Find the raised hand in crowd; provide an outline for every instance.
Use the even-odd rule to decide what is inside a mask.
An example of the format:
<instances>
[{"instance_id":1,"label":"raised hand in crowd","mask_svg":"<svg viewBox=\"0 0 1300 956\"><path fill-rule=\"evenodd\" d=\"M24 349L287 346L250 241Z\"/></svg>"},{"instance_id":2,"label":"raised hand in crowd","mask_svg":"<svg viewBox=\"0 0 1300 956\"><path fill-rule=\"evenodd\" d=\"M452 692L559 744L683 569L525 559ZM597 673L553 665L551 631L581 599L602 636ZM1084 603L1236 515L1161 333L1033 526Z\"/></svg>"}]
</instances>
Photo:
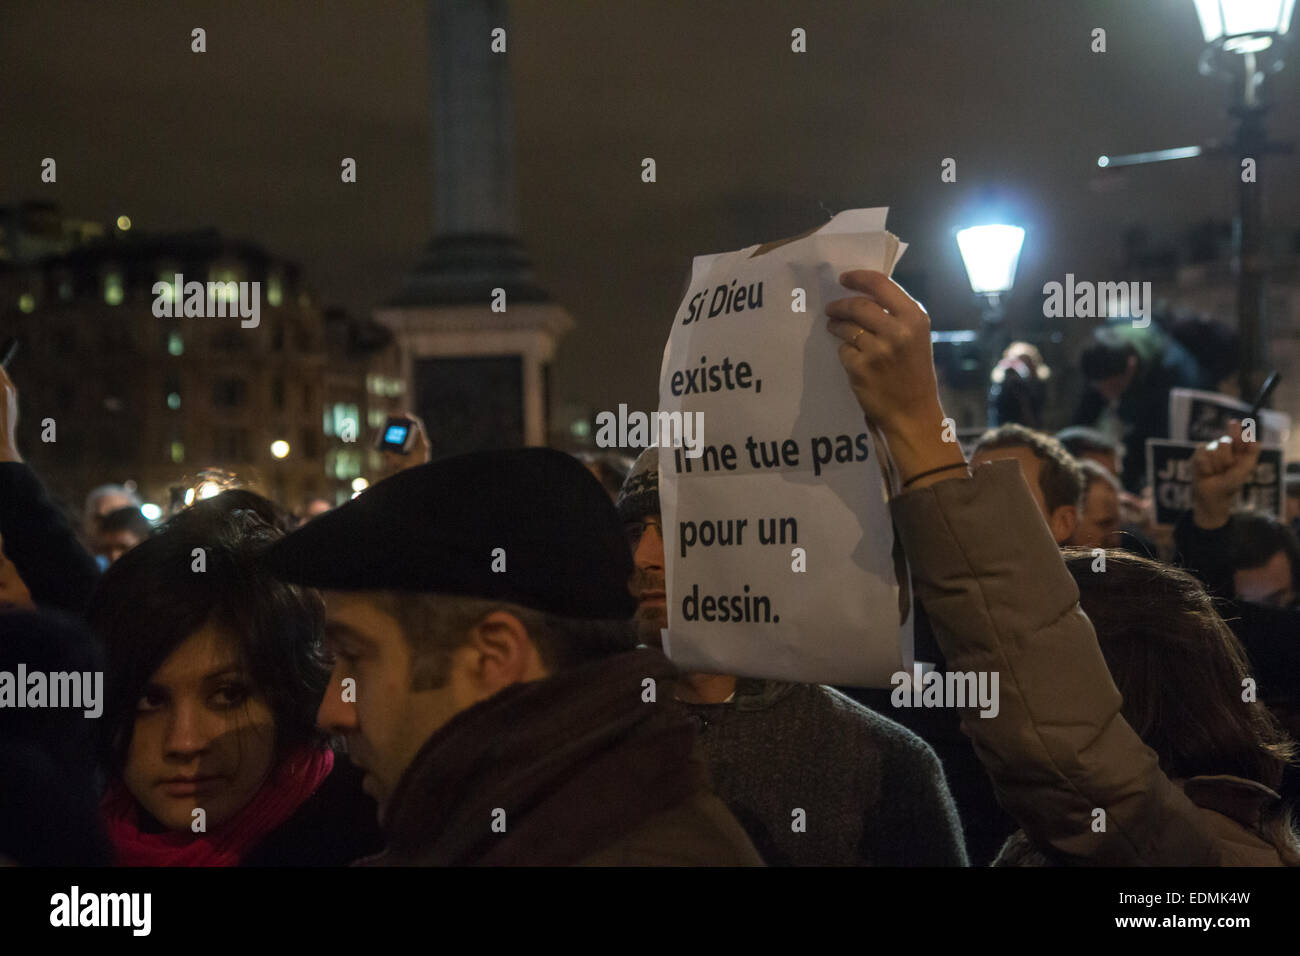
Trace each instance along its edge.
<instances>
[{"instance_id":1,"label":"raised hand in crowd","mask_svg":"<svg viewBox=\"0 0 1300 956\"><path fill-rule=\"evenodd\" d=\"M853 270L840 276L842 285L861 294L831 302L826 308L829 332L843 340L838 355L849 377L850 385L867 417L883 433L902 478L909 487L920 487L955 475L967 465L958 444L944 441L944 414L939 397L931 347L929 315L891 278L873 270Z\"/></svg>"},{"instance_id":2,"label":"raised hand in crowd","mask_svg":"<svg viewBox=\"0 0 1300 956\"><path fill-rule=\"evenodd\" d=\"M943 686L947 706L958 706L978 756L995 783L999 800L1023 828L1004 848L1001 862L1109 865L1272 865L1300 863L1300 845L1289 827L1286 806L1277 792L1292 745L1264 706L1241 697L1247 670L1244 651L1190 576L1147 559L1111 552L1109 572L1088 552L1072 552L1064 561L1014 461L992 461L969 475L956 447L943 441L927 314L901 288L880 273L850 272L840 282L862 295L826 307L852 389L867 416L885 435L905 480L905 492L890 502L920 600L928 613L947 663ZM1207 488L1220 497L1248 463L1215 447L1205 470L1224 477ZM976 708L958 688L984 682L994 688L994 707Z\"/></svg>"},{"instance_id":3,"label":"raised hand in crowd","mask_svg":"<svg viewBox=\"0 0 1300 956\"><path fill-rule=\"evenodd\" d=\"M1228 434L1198 447L1193 456L1194 477L1192 503L1193 520L1198 527L1209 530L1222 527L1228 524L1237 494L1249 479L1259 461L1261 445L1257 442L1242 440L1242 422L1234 420L1229 424Z\"/></svg>"},{"instance_id":4,"label":"raised hand in crowd","mask_svg":"<svg viewBox=\"0 0 1300 956\"><path fill-rule=\"evenodd\" d=\"M385 449L380 452L383 460L382 473L385 478L409 468L430 462L432 460L431 445L422 419L409 412L403 412L403 416L410 419L414 424L416 436L410 452L403 454Z\"/></svg>"}]
</instances>

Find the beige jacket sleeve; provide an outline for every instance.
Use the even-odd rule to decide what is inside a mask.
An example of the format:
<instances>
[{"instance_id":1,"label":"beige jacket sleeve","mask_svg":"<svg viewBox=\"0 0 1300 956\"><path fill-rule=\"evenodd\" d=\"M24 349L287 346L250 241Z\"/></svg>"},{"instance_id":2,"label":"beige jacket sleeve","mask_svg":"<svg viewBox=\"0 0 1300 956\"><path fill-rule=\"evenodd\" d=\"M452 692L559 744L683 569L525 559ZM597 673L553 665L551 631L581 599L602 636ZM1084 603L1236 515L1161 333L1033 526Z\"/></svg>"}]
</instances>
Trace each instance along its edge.
<instances>
[{"instance_id":1,"label":"beige jacket sleeve","mask_svg":"<svg viewBox=\"0 0 1300 956\"><path fill-rule=\"evenodd\" d=\"M896 497L891 506L919 596L930 617L950 671L998 673L999 709L995 717L981 717L975 708L963 712L978 756L993 780L1000 801L1040 848L1052 849L1073 863L1100 865L1218 865L1216 842L1198 822L1199 810L1159 768L1157 758L1120 714L1121 698L1104 661L1091 623L1079 606L1077 588L1014 461L997 461L976 469L973 477L946 480Z\"/></svg>"}]
</instances>

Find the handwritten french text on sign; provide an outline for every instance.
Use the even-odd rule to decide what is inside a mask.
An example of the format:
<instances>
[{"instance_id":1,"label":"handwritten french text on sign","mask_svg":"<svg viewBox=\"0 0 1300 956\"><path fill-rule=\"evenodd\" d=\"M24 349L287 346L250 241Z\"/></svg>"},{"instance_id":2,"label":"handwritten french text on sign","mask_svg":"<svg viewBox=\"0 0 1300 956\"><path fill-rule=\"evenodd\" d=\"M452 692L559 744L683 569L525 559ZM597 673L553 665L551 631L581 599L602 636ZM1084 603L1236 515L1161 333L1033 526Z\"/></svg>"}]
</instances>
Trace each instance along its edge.
<instances>
[{"instance_id":1,"label":"handwritten french text on sign","mask_svg":"<svg viewBox=\"0 0 1300 956\"><path fill-rule=\"evenodd\" d=\"M1147 479L1153 490L1157 525L1174 525L1181 514L1192 509L1192 487L1195 475L1192 457L1198 443L1148 438L1146 443ZM1257 467L1237 498L1237 506L1283 518L1282 480L1283 476L1282 450L1277 447L1263 447Z\"/></svg>"},{"instance_id":2,"label":"handwritten french text on sign","mask_svg":"<svg viewBox=\"0 0 1300 956\"><path fill-rule=\"evenodd\" d=\"M668 617L663 646L683 670L843 685L890 686L890 675L911 666L911 598L906 568L894 539L880 457L836 353L840 342L826 330L825 303L854 294L837 282L844 270L868 268L890 273L904 246L883 230L886 210L856 210L840 214L814 233L783 243L697 258L667 344L660 379L660 411L703 414L707 438L700 458L688 457L682 448L660 447L660 493L665 541ZM745 364L745 381L711 374L718 365L739 368Z\"/></svg>"}]
</instances>

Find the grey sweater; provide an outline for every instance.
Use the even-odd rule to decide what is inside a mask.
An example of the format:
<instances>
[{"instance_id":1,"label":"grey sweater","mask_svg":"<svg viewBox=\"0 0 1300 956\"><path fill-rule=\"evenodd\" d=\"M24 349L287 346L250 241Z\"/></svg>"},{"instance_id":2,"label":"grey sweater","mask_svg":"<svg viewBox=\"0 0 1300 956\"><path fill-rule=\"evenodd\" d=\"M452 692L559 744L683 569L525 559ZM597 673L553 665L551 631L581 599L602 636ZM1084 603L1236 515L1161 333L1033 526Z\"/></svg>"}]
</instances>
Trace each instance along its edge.
<instances>
[{"instance_id":1,"label":"grey sweater","mask_svg":"<svg viewBox=\"0 0 1300 956\"><path fill-rule=\"evenodd\" d=\"M696 720L715 790L735 815L768 865L966 866L959 818L934 751L914 733L826 686L740 679L733 700L723 704L681 704ZM803 810L803 833L797 829L798 809Z\"/></svg>"}]
</instances>

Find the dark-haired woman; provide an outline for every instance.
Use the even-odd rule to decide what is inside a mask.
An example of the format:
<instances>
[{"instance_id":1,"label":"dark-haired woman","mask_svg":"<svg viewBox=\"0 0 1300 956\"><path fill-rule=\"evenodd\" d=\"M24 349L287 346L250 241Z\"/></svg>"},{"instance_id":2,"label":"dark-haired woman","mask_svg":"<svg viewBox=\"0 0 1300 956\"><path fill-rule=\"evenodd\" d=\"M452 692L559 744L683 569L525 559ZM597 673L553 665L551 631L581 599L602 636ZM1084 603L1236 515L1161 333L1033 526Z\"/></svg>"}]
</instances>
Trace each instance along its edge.
<instances>
[{"instance_id":1,"label":"dark-haired woman","mask_svg":"<svg viewBox=\"0 0 1300 956\"><path fill-rule=\"evenodd\" d=\"M336 756L315 728L315 717L329 674L319 648L323 614L318 596L257 573L255 553L280 535L241 500L231 499L227 508L217 498L175 517L106 572L91 604L92 625L106 644L108 705L103 719L111 782L102 809L118 864L132 866L343 865L380 848L375 803L360 790L360 775L343 756Z\"/></svg>"}]
</instances>

